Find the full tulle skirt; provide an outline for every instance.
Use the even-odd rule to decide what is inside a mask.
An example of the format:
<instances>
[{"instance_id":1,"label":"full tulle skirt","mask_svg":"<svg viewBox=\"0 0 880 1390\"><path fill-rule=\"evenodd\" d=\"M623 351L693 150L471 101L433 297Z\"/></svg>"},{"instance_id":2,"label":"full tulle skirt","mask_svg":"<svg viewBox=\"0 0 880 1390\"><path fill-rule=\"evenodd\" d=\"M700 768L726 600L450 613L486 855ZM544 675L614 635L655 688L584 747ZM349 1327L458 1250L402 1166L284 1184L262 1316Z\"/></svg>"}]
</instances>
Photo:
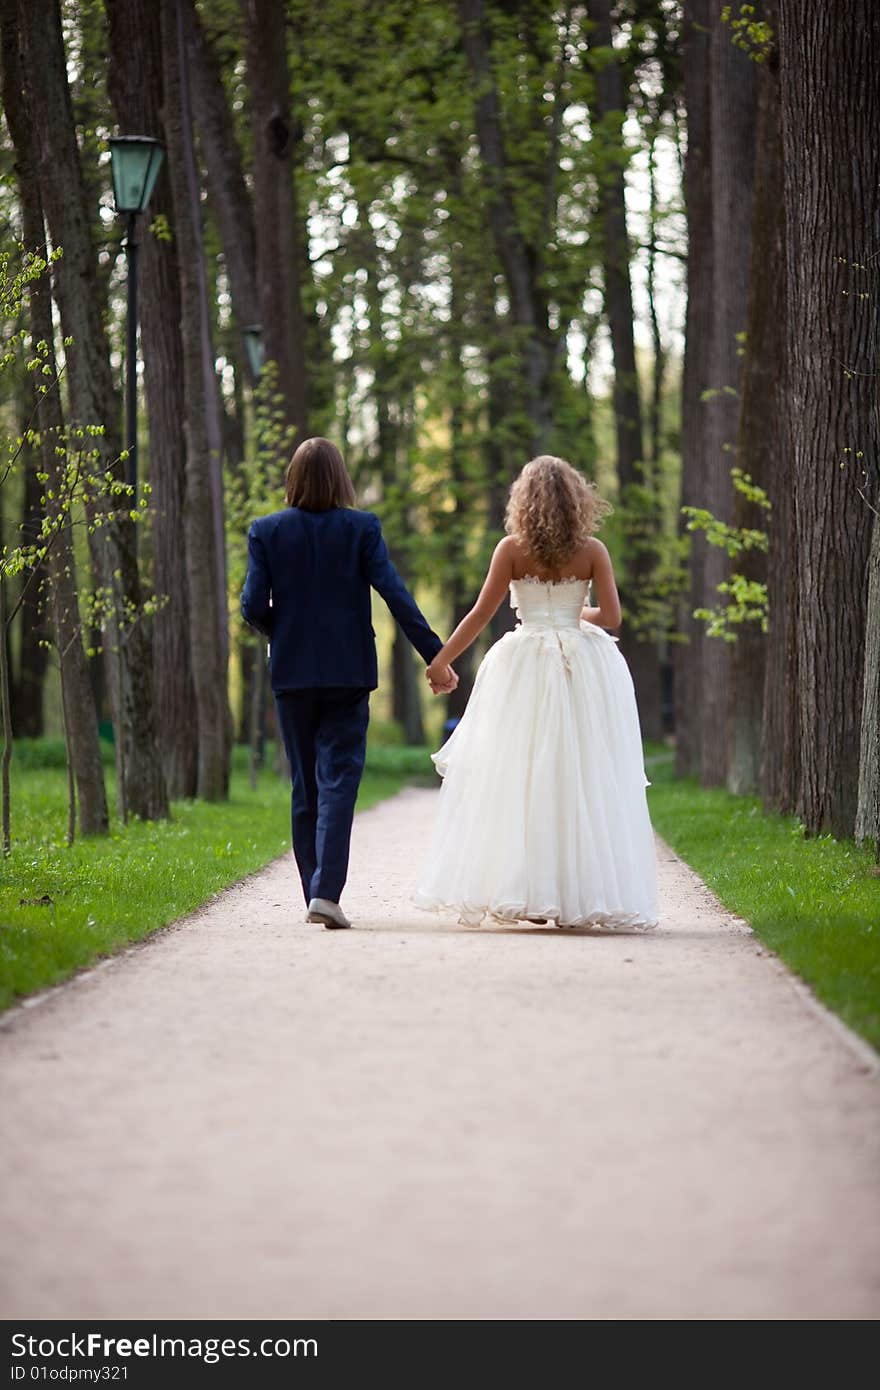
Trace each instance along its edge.
<instances>
[{"instance_id":1,"label":"full tulle skirt","mask_svg":"<svg viewBox=\"0 0 880 1390\"><path fill-rule=\"evenodd\" d=\"M481 664L466 713L433 760L443 780L433 838L415 899L423 909L453 913L470 925L487 917L513 921L540 916L561 925L652 928L658 920L655 848L645 794L647 786L637 709L630 671L613 638L592 624L558 628L521 626L495 643Z\"/></svg>"}]
</instances>

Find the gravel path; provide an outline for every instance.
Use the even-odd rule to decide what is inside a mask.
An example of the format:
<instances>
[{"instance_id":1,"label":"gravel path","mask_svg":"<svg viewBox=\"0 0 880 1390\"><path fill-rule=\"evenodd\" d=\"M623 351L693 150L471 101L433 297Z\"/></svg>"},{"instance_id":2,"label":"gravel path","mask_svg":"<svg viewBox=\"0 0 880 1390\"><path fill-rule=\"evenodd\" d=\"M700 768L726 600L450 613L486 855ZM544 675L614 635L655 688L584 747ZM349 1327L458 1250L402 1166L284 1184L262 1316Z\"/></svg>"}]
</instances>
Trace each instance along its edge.
<instances>
[{"instance_id":1,"label":"gravel path","mask_svg":"<svg viewBox=\"0 0 880 1390\"><path fill-rule=\"evenodd\" d=\"M7 1017L0 1028L0 1317L658 1318L873 1318L880 1312L880 1092L875 1056L832 1021L667 848L660 843L663 924L655 934L617 935L522 927L464 928L413 910L408 901L435 807L435 792L411 790L358 818L347 908L358 930L331 933L301 920L291 859L279 862L186 921Z\"/></svg>"}]
</instances>

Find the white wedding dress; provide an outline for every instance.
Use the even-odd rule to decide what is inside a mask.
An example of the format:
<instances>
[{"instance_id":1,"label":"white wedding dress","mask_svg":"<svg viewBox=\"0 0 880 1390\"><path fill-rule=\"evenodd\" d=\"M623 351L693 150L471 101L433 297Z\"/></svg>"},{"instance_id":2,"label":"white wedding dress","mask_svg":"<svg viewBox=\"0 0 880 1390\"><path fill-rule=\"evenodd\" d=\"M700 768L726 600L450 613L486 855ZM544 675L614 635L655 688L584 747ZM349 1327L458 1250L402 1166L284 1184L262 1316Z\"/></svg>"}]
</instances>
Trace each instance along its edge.
<instances>
[{"instance_id":1,"label":"white wedding dress","mask_svg":"<svg viewBox=\"0 0 880 1390\"><path fill-rule=\"evenodd\" d=\"M632 677L614 639L597 626L579 620L589 585L581 579L546 581L530 578L511 582L511 603L521 619L517 628L494 644L481 664L465 714L433 761L443 779L433 840L415 900L420 908L457 914L468 925L487 917L513 921L537 916L565 925L647 928L657 925L656 857L645 793L647 785Z\"/></svg>"}]
</instances>

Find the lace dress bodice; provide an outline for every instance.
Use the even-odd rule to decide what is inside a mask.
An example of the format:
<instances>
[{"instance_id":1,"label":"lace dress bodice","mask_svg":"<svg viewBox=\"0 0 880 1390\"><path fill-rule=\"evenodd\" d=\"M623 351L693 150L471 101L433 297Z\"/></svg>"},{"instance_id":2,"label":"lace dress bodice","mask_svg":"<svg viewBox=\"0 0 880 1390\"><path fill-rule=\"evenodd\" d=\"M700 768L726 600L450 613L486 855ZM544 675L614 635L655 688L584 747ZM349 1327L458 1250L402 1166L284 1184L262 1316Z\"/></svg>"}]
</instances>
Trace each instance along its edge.
<instances>
[{"instance_id":1,"label":"lace dress bodice","mask_svg":"<svg viewBox=\"0 0 880 1390\"><path fill-rule=\"evenodd\" d=\"M510 604L516 611L524 628L578 628L590 581L574 577L553 581L545 581L533 576L511 581L510 588Z\"/></svg>"}]
</instances>

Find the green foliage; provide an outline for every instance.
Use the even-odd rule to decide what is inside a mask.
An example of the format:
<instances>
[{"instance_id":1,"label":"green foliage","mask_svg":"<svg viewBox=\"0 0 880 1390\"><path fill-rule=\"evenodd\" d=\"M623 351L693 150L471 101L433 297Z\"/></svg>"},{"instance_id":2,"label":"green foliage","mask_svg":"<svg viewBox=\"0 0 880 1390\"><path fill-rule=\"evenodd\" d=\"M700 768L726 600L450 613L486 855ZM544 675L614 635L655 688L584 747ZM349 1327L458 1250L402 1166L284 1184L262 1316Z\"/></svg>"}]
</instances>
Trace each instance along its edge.
<instances>
[{"instance_id":1,"label":"green foliage","mask_svg":"<svg viewBox=\"0 0 880 1390\"><path fill-rule=\"evenodd\" d=\"M726 906L749 922L757 935L814 989L819 998L877 1047L880 1043L880 883L869 851L830 837L808 838L795 818L763 813L757 798L733 796L723 790L703 790L693 781L674 778L671 753L656 749L648 764L650 813L656 829L681 857L699 873Z\"/></svg>"},{"instance_id":2,"label":"green foliage","mask_svg":"<svg viewBox=\"0 0 880 1390\"><path fill-rule=\"evenodd\" d=\"M68 849L63 843L66 819L66 782L62 770L46 766L58 749L45 748L40 768L38 748L31 746L30 755L13 761L13 796L16 836L13 850L0 869L0 1009L9 1005L15 998L55 984L84 967L201 906L215 894L289 851L289 785L270 771L261 772L257 792L250 792L243 767L235 768L228 803L178 802L169 821L116 825L108 839L81 840ZM357 805L363 810L399 790L410 770L405 766L398 772L380 758L378 768L367 767ZM290 912L294 922L301 909L300 889L292 859L290 866ZM108 775L108 792L113 795L113 777Z\"/></svg>"},{"instance_id":3,"label":"green foliage","mask_svg":"<svg viewBox=\"0 0 880 1390\"><path fill-rule=\"evenodd\" d=\"M723 5L720 20L731 28L731 43L758 64L764 63L771 57L775 44L775 35L769 23L757 16L756 6L749 3L741 3L736 11L732 4Z\"/></svg>"},{"instance_id":4,"label":"green foliage","mask_svg":"<svg viewBox=\"0 0 880 1390\"><path fill-rule=\"evenodd\" d=\"M714 608L697 608L692 616L706 623L706 635L730 642L736 641L736 629L746 622L757 622L765 634L769 628L768 588L765 583L750 579L739 573L732 573L730 579L717 585L717 592L728 600L724 605ZM699 531L704 533L709 544L724 550L731 559L747 551L767 552L769 543L768 532L762 529L733 526L719 520L708 509L686 506L681 508L689 532ZM730 470L734 489L754 505L769 515L772 506L766 492L737 466Z\"/></svg>"}]
</instances>

